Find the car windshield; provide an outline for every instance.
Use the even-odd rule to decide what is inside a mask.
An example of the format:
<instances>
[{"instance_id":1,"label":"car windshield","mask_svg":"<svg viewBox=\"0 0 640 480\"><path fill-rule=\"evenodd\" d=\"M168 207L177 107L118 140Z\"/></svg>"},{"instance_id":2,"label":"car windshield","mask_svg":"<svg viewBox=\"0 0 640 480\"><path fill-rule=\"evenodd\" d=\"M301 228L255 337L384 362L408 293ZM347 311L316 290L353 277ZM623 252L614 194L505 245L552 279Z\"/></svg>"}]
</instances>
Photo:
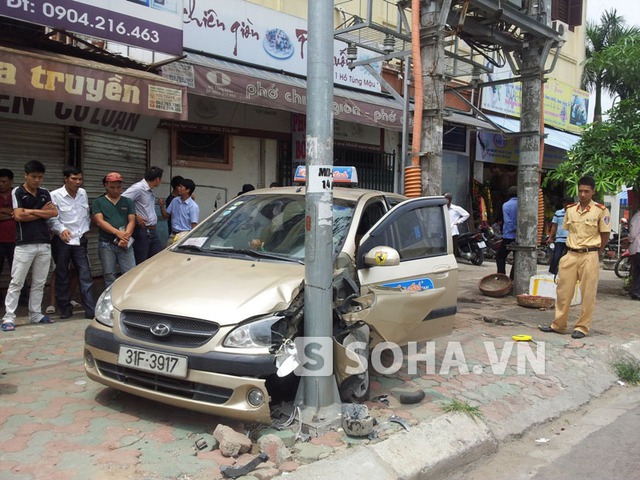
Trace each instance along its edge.
<instances>
[{"instance_id":1,"label":"car windshield","mask_svg":"<svg viewBox=\"0 0 640 480\"><path fill-rule=\"evenodd\" d=\"M305 254L305 195L281 195L258 195L244 194L224 207L200 225L189 235L177 244L175 249L193 251L207 254L240 255L255 258L269 258L281 260L303 262ZM334 198L333 213L333 240L334 254L338 253L341 249L349 229L354 209L354 202Z\"/></svg>"}]
</instances>

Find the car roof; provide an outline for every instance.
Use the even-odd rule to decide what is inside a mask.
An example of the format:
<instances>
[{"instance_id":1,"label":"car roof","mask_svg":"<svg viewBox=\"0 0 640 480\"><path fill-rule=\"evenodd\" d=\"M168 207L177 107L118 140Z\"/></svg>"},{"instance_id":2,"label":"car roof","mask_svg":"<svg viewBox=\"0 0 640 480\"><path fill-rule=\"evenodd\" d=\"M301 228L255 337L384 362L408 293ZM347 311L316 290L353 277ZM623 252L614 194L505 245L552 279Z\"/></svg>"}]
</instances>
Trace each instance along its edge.
<instances>
[{"instance_id":1,"label":"car roof","mask_svg":"<svg viewBox=\"0 0 640 480\"><path fill-rule=\"evenodd\" d=\"M332 190L334 198L349 200L356 202L363 196L373 194L392 196L399 198L407 198L400 194L393 193L376 190L356 188L352 188L336 186ZM267 194L274 194L289 195L293 194L302 195L306 194L306 186L290 186L286 187L280 187L259 189L248 192L248 194L256 194L260 195Z\"/></svg>"}]
</instances>

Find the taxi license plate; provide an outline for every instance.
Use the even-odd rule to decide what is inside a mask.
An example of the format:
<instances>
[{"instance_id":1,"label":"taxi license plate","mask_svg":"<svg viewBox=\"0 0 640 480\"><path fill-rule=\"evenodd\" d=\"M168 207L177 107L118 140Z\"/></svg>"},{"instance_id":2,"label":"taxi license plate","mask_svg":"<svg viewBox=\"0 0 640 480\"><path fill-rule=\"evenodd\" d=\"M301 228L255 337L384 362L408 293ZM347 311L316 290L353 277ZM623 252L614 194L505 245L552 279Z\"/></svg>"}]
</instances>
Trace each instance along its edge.
<instances>
[{"instance_id":1,"label":"taxi license plate","mask_svg":"<svg viewBox=\"0 0 640 480\"><path fill-rule=\"evenodd\" d=\"M486 243L483 241L479 241L478 243L478 247L482 248L486 248Z\"/></svg>"},{"instance_id":2,"label":"taxi license plate","mask_svg":"<svg viewBox=\"0 0 640 480\"><path fill-rule=\"evenodd\" d=\"M179 356L136 348L125 346L120 346L118 360L119 365L149 372L156 373L179 378L185 378L187 375L187 366L188 364L187 357Z\"/></svg>"}]
</instances>

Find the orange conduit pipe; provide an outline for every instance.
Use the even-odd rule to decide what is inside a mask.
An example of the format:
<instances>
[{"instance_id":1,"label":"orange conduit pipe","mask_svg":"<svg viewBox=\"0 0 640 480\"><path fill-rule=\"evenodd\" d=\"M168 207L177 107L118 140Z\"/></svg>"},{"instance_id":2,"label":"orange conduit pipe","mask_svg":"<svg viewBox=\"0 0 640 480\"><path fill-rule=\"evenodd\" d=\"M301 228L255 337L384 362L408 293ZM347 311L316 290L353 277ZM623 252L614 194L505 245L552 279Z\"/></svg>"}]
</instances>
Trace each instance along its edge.
<instances>
[{"instance_id":1,"label":"orange conduit pipe","mask_svg":"<svg viewBox=\"0 0 640 480\"><path fill-rule=\"evenodd\" d=\"M411 4L412 44L413 75L414 81L414 105L411 165L405 168L405 195L409 197L418 197L422 195L422 190L420 160L420 151L422 128L423 98L423 88L422 65L420 51L420 0L412 0Z\"/></svg>"},{"instance_id":2,"label":"orange conduit pipe","mask_svg":"<svg viewBox=\"0 0 640 480\"><path fill-rule=\"evenodd\" d=\"M544 110L545 82L541 80L540 109L540 120L539 133L541 134L540 139L539 171L538 178L538 185L541 186L542 176L542 171L544 156L544 152L545 142L544 144L545 119ZM537 245L541 245L543 237L545 233L544 202L543 190L539 187L538 223Z\"/></svg>"},{"instance_id":3,"label":"orange conduit pipe","mask_svg":"<svg viewBox=\"0 0 640 480\"><path fill-rule=\"evenodd\" d=\"M544 195L542 189L539 189L538 216L538 224L537 241L537 245L542 245L542 238L544 234L544 219L545 221L544 212Z\"/></svg>"}]
</instances>

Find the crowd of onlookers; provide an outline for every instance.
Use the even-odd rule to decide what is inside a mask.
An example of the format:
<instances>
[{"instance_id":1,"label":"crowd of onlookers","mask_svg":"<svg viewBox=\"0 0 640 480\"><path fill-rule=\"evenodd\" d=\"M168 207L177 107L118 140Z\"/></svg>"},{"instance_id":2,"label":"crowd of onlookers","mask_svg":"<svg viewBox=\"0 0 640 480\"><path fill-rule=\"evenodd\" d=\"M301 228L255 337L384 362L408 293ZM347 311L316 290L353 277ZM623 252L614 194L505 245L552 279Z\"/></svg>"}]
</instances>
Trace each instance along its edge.
<instances>
[{"instance_id":1,"label":"crowd of onlookers","mask_svg":"<svg viewBox=\"0 0 640 480\"><path fill-rule=\"evenodd\" d=\"M5 299L5 312L2 323L2 331L15 330L16 312L30 270L31 278L28 294L28 316L31 323L48 324L54 321L49 315L55 313L57 308L62 319L71 317L75 303L70 294L77 284L86 318L93 318L96 306L87 245L89 231L92 223L98 227L98 254L102 269L105 289L114 282L118 271L122 274L159 252L165 247L166 241L159 236L157 231L159 220L168 219L169 236L190 230L199 222L199 208L193 197L196 185L193 180L177 176L171 179L172 193L165 199L156 199L153 189L161 184L163 169L153 166L147 169L143 178L122 192L123 176L118 172L108 172L103 179L105 193L90 203L84 188L82 170L76 166L66 166L63 171L63 186L50 192L41 187L46 169L40 161L34 160L25 163L23 184L13 187L14 173L7 169L0 169L0 275L6 263L10 267L11 273ZM55 266L50 285L53 299L50 306L42 314L42 304L44 289L50 270L52 259Z\"/></svg>"}]
</instances>

